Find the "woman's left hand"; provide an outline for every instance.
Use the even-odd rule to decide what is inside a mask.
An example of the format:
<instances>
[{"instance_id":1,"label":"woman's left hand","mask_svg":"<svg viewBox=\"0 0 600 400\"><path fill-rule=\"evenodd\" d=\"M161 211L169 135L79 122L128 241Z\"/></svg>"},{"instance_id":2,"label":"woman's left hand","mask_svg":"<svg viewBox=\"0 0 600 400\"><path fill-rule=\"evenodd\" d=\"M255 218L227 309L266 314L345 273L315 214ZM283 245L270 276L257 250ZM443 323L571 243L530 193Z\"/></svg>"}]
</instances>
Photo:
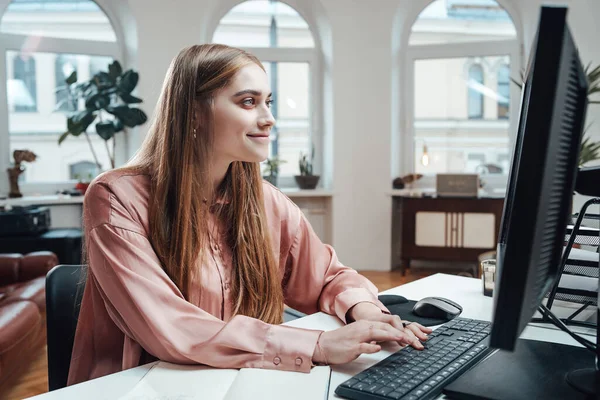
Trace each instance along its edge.
<instances>
[{"instance_id":1,"label":"woman's left hand","mask_svg":"<svg viewBox=\"0 0 600 400\"><path fill-rule=\"evenodd\" d=\"M425 341L427 338L427 334L432 332L432 329L425 327L418 323L406 321L402 321L400 317L396 315L384 314L379 307L372 303L366 302L362 302L355 305L349 310L348 315L352 321L365 320L383 322L391 325L398 330L403 331L412 336L414 339L411 346L417 349L423 349L423 346L420 341Z\"/></svg>"}]
</instances>

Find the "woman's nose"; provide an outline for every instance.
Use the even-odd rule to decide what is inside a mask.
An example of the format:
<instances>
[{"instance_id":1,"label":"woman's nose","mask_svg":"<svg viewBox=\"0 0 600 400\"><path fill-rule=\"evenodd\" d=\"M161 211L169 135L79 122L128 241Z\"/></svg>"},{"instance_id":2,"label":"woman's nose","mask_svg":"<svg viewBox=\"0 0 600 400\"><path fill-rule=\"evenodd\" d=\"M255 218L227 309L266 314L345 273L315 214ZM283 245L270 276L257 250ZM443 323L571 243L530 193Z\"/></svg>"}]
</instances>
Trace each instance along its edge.
<instances>
[{"instance_id":1,"label":"woman's nose","mask_svg":"<svg viewBox=\"0 0 600 400\"><path fill-rule=\"evenodd\" d=\"M263 114L259 120L259 125L265 127L270 127L274 125L275 125L275 120L270 110L268 108L264 115Z\"/></svg>"}]
</instances>

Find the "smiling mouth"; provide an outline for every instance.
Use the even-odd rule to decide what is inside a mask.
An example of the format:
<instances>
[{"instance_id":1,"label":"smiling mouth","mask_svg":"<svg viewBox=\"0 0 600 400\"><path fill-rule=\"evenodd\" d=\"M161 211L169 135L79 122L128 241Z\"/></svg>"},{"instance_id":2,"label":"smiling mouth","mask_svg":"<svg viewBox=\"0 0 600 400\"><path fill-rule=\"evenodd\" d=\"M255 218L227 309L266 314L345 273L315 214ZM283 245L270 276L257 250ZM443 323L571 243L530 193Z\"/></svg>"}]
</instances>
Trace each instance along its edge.
<instances>
[{"instance_id":1,"label":"smiling mouth","mask_svg":"<svg viewBox=\"0 0 600 400\"><path fill-rule=\"evenodd\" d=\"M253 138L269 138L269 135L267 134L249 134L246 136Z\"/></svg>"}]
</instances>

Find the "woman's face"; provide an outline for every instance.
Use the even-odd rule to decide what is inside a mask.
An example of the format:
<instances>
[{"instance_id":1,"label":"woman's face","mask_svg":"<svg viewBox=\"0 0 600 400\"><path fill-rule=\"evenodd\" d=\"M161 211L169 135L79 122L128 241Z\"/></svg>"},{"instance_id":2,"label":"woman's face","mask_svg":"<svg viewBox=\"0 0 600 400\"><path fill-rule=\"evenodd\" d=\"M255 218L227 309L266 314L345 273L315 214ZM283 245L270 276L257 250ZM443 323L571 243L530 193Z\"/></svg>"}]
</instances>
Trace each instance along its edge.
<instances>
[{"instance_id":1,"label":"woman's face","mask_svg":"<svg viewBox=\"0 0 600 400\"><path fill-rule=\"evenodd\" d=\"M268 157L269 138L271 129L275 121L270 109L271 101L271 92L266 72L256 64L252 63L240 69L229 85L216 93L214 100L214 123L215 135L213 156L216 162L229 164L234 161L255 162L261 162Z\"/></svg>"}]
</instances>

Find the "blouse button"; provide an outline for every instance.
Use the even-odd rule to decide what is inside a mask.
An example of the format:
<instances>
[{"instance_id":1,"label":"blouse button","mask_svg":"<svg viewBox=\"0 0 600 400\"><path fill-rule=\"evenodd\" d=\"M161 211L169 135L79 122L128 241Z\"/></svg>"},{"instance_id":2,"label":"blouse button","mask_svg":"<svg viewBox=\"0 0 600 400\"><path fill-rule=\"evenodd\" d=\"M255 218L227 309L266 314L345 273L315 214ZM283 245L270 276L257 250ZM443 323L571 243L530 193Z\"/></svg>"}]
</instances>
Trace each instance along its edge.
<instances>
[{"instance_id":1,"label":"blouse button","mask_svg":"<svg viewBox=\"0 0 600 400\"><path fill-rule=\"evenodd\" d=\"M279 365L281 361L281 360L279 357L275 357L273 360L273 362L275 365Z\"/></svg>"},{"instance_id":2,"label":"blouse button","mask_svg":"<svg viewBox=\"0 0 600 400\"><path fill-rule=\"evenodd\" d=\"M303 361L301 357L297 357L295 361L296 366L301 366Z\"/></svg>"}]
</instances>

